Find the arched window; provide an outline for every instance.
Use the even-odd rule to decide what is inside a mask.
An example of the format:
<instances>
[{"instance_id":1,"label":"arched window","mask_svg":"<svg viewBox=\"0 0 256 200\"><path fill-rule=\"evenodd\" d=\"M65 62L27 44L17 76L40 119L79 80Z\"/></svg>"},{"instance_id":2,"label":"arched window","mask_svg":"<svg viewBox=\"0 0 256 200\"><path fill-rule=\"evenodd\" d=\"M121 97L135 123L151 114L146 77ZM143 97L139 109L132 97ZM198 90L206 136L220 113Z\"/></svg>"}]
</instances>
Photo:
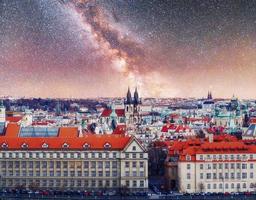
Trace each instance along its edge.
<instances>
[{"instance_id":1,"label":"arched window","mask_svg":"<svg viewBox=\"0 0 256 200\"><path fill-rule=\"evenodd\" d=\"M48 148L50 146L46 143L43 143L42 146L42 148Z\"/></svg>"},{"instance_id":2,"label":"arched window","mask_svg":"<svg viewBox=\"0 0 256 200\"><path fill-rule=\"evenodd\" d=\"M21 145L21 148L25 149L28 148L28 144L24 143Z\"/></svg>"},{"instance_id":3,"label":"arched window","mask_svg":"<svg viewBox=\"0 0 256 200\"><path fill-rule=\"evenodd\" d=\"M89 149L90 147L91 146L87 143L86 142L83 146L84 149Z\"/></svg>"},{"instance_id":4,"label":"arched window","mask_svg":"<svg viewBox=\"0 0 256 200\"><path fill-rule=\"evenodd\" d=\"M6 143L4 143L0 146L4 149L7 149L8 148L8 144Z\"/></svg>"},{"instance_id":5,"label":"arched window","mask_svg":"<svg viewBox=\"0 0 256 200\"><path fill-rule=\"evenodd\" d=\"M190 155L186 155L186 160L189 161L191 160L191 156Z\"/></svg>"},{"instance_id":6,"label":"arched window","mask_svg":"<svg viewBox=\"0 0 256 200\"><path fill-rule=\"evenodd\" d=\"M111 148L111 144L107 142L107 143L104 144L104 148L107 149Z\"/></svg>"},{"instance_id":7,"label":"arched window","mask_svg":"<svg viewBox=\"0 0 256 200\"><path fill-rule=\"evenodd\" d=\"M61 146L64 148L69 148L69 145L66 143L65 143Z\"/></svg>"}]
</instances>

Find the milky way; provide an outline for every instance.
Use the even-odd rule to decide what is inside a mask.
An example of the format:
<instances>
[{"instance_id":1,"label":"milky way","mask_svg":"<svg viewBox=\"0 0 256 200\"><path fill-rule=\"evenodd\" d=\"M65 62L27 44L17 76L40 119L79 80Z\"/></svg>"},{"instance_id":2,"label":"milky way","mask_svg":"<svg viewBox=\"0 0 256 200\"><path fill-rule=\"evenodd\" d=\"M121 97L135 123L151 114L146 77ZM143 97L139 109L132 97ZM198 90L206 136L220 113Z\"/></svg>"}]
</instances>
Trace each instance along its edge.
<instances>
[{"instance_id":1,"label":"milky way","mask_svg":"<svg viewBox=\"0 0 256 200\"><path fill-rule=\"evenodd\" d=\"M0 0L0 72L1 80L0 95L48 97L92 97L105 96L109 97L118 96L124 96L128 86L133 87L138 86L143 97L201 97L206 95L210 89L215 97L230 97L234 94L242 98L256 98L255 86L256 72L256 1L218 1L120 0Z\"/></svg>"}]
</instances>

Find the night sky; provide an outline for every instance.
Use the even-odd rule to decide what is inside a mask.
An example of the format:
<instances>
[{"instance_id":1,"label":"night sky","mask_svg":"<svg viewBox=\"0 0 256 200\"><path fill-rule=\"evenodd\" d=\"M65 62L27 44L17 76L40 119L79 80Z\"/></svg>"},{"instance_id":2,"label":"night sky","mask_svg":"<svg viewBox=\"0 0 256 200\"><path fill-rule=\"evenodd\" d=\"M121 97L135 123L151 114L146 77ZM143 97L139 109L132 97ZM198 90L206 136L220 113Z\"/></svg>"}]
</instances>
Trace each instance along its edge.
<instances>
[{"instance_id":1,"label":"night sky","mask_svg":"<svg viewBox=\"0 0 256 200\"><path fill-rule=\"evenodd\" d=\"M132 89L137 85L142 97L201 97L206 96L208 91L212 91L214 97L230 97L234 95L241 98L256 98L256 1L222 0L202 1L162 0L0 0L0 96L5 95L35 97L107 97L124 96L129 85Z\"/></svg>"}]
</instances>

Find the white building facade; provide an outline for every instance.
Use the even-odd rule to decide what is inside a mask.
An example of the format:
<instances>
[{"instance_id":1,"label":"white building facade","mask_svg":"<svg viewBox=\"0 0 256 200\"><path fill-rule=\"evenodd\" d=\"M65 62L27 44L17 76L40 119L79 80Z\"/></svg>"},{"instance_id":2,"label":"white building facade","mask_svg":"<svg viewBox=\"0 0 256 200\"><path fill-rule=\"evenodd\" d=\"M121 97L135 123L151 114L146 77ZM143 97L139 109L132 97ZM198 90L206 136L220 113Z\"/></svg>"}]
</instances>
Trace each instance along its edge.
<instances>
[{"instance_id":1,"label":"white building facade","mask_svg":"<svg viewBox=\"0 0 256 200\"><path fill-rule=\"evenodd\" d=\"M186 155L185 161L178 162L178 176L179 188L180 192L186 192L190 193L201 192L223 192L221 193L230 192L239 192L254 191L256 186L255 187L256 173L256 151L248 152L243 152L245 151L238 152L235 150L232 152L224 151L220 153L213 152L196 154L194 160L190 155Z\"/></svg>"}]
</instances>

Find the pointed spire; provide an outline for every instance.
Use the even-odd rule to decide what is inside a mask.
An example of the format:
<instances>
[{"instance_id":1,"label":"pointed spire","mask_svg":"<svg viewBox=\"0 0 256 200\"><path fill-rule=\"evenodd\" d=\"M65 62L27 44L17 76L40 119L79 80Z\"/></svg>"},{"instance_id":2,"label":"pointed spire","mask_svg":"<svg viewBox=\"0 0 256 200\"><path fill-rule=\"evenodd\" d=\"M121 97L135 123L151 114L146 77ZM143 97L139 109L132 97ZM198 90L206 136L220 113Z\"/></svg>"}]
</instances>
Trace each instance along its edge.
<instances>
[{"instance_id":1,"label":"pointed spire","mask_svg":"<svg viewBox=\"0 0 256 200\"><path fill-rule=\"evenodd\" d=\"M137 104L135 105L139 104L139 96L138 91L136 86L134 94L134 104Z\"/></svg>"},{"instance_id":2,"label":"pointed spire","mask_svg":"<svg viewBox=\"0 0 256 200\"><path fill-rule=\"evenodd\" d=\"M208 91L207 99L212 99L212 95L211 91Z\"/></svg>"},{"instance_id":3,"label":"pointed spire","mask_svg":"<svg viewBox=\"0 0 256 200\"><path fill-rule=\"evenodd\" d=\"M131 104L132 102L132 98L130 90L130 87L128 87L128 89L126 99L126 104Z\"/></svg>"}]
</instances>

